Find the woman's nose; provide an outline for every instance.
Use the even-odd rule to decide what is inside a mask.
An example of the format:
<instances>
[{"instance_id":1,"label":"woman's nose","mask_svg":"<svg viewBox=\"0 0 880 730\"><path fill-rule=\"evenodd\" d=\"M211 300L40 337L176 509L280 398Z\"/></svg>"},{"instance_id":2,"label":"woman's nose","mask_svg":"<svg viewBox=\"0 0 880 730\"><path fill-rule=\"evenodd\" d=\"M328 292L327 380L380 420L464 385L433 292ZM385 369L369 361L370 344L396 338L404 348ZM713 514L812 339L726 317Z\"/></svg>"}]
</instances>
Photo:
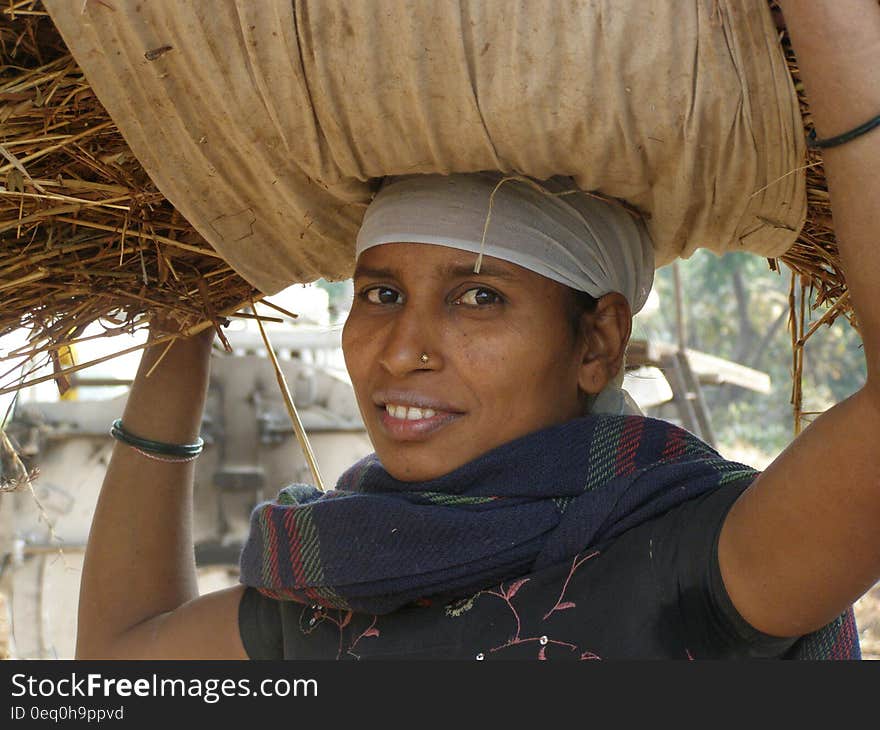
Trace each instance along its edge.
<instances>
[{"instance_id":1,"label":"woman's nose","mask_svg":"<svg viewBox=\"0 0 880 730\"><path fill-rule=\"evenodd\" d=\"M404 306L387 331L382 345L379 359L381 364L391 375L399 377L420 370L436 370L443 363L435 327L427 313L418 311L415 307Z\"/></svg>"}]
</instances>

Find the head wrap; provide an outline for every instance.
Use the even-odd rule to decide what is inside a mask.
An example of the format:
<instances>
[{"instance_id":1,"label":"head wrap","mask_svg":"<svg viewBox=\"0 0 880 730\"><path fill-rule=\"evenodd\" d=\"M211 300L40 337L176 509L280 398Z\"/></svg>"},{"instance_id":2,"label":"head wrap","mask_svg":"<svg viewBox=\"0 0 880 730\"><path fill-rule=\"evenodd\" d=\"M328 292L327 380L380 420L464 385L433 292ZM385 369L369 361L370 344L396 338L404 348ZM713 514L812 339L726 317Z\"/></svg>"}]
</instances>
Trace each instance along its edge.
<instances>
[{"instance_id":1,"label":"head wrap","mask_svg":"<svg viewBox=\"0 0 880 730\"><path fill-rule=\"evenodd\" d=\"M368 208L356 241L356 256L369 248L386 243L408 242L440 245L503 259L596 298L613 291L623 293L635 315L644 306L651 288L654 271L653 246L643 220L620 203L578 190L570 178L557 177L538 183L515 175L506 180L500 172L450 175L416 175L388 178ZM622 387L623 369L590 406L593 413L639 413L638 408Z\"/></svg>"}]
</instances>

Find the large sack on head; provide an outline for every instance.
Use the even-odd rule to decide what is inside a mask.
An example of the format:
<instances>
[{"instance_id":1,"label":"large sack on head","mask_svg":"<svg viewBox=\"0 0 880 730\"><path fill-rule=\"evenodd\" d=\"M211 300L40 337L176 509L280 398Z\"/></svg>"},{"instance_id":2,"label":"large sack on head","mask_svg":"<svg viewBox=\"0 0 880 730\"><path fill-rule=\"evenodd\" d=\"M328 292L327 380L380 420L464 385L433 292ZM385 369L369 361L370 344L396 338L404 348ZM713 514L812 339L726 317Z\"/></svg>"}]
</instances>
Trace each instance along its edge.
<instances>
[{"instance_id":1,"label":"large sack on head","mask_svg":"<svg viewBox=\"0 0 880 730\"><path fill-rule=\"evenodd\" d=\"M584 0L580 2L453 0L261 0L257 3L220 0L108 3L47 0L48 10L92 86L137 157L164 195L242 276L268 295L296 282L350 275L355 234L378 179L389 174L511 171L543 179L555 175L572 175L579 187L626 200L647 214L659 266L703 246L718 252L744 250L767 256L781 255L795 240L806 213L803 122L766 0Z\"/></svg>"}]
</instances>

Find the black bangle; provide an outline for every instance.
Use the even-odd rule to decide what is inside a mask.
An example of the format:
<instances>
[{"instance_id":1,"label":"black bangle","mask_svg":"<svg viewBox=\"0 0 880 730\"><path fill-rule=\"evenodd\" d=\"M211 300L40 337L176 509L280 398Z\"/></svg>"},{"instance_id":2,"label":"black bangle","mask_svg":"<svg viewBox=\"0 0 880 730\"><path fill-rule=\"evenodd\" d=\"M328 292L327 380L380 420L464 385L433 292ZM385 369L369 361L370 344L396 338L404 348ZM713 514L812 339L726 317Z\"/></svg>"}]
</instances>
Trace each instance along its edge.
<instances>
[{"instance_id":1,"label":"black bangle","mask_svg":"<svg viewBox=\"0 0 880 730\"><path fill-rule=\"evenodd\" d=\"M194 444L172 444L141 438L132 434L124 429L121 419L115 419L111 425L110 434L113 438L137 449L151 453L174 457L194 457L202 452L204 445L204 441L200 436Z\"/></svg>"},{"instance_id":2,"label":"black bangle","mask_svg":"<svg viewBox=\"0 0 880 730\"><path fill-rule=\"evenodd\" d=\"M815 149L824 149L834 147L850 141L872 130L880 125L880 114L878 116L847 132L824 140L817 139L815 128L811 130L808 136L808 147Z\"/></svg>"}]
</instances>

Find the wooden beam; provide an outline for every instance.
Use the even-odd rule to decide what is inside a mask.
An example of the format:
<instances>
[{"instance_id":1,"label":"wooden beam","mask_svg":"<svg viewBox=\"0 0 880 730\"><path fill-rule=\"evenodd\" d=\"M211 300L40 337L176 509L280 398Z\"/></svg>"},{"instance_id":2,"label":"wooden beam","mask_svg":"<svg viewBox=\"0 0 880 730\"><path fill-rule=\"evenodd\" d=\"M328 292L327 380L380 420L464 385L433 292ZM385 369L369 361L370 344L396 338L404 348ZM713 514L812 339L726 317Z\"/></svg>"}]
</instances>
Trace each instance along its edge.
<instances>
[{"instance_id":1,"label":"wooden beam","mask_svg":"<svg viewBox=\"0 0 880 730\"><path fill-rule=\"evenodd\" d=\"M717 385L730 384L768 395L772 387L769 374L740 364L696 350L688 348L685 351L691 369L701 385ZM659 342L649 342L645 340L631 340L627 352L627 367L636 367L646 365L662 368L666 358L675 354L678 350L677 345Z\"/></svg>"}]
</instances>

